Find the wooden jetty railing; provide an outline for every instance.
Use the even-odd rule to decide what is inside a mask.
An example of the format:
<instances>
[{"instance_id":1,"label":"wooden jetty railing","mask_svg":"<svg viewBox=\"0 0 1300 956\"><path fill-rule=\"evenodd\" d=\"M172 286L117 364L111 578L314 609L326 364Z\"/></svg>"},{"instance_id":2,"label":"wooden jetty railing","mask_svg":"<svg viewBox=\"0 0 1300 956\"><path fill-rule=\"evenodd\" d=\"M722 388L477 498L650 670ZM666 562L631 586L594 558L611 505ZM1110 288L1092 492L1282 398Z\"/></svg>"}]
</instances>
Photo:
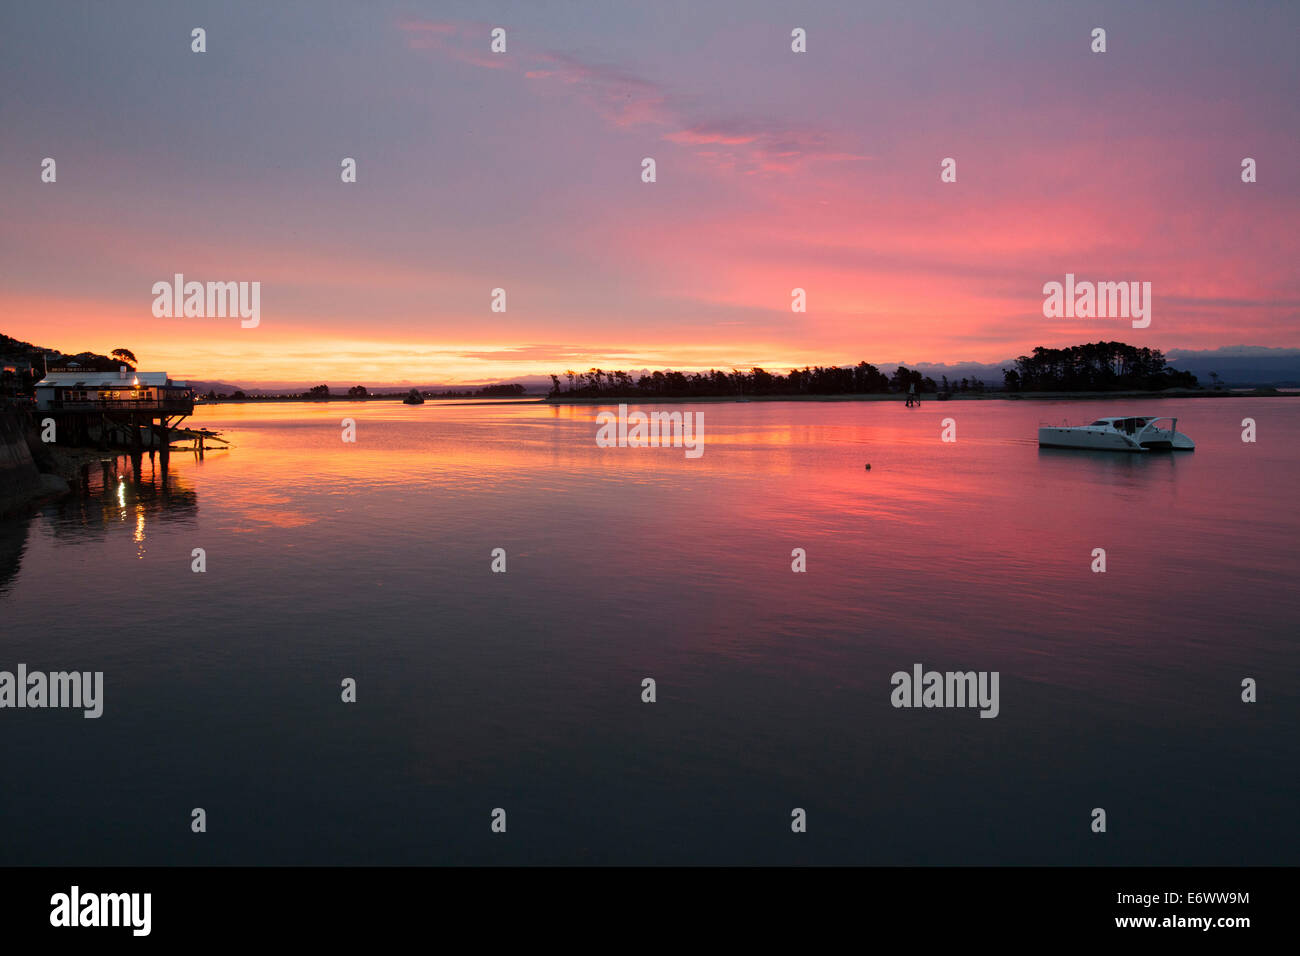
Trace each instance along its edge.
<instances>
[{"instance_id":1,"label":"wooden jetty railing","mask_svg":"<svg viewBox=\"0 0 1300 956\"><path fill-rule=\"evenodd\" d=\"M48 410L57 411L123 411L144 412L153 411L192 414L195 402L192 397L184 399L147 399L131 400L127 399L111 400L52 400L48 402Z\"/></svg>"}]
</instances>

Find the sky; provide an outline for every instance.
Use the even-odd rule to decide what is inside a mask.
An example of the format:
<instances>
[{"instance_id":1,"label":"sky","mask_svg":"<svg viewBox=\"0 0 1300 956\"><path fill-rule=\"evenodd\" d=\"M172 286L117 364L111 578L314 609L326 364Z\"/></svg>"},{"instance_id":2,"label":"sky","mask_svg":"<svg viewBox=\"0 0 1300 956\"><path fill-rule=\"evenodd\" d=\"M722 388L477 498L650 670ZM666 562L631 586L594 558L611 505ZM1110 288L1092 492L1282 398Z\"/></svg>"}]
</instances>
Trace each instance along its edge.
<instances>
[{"instance_id":1,"label":"sky","mask_svg":"<svg viewBox=\"0 0 1300 956\"><path fill-rule=\"evenodd\" d=\"M131 348L145 369L243 384L473 383L586 368L785 368L810 364L999 361L1034 348L1108 339L1167 350L1237 346L1300 347L1300 63L1298 3L814 2L314 2L126 3L13 1L0 10L0 332L67 352ZM1151 282L1153 315L1144 330L1123 319L1044 318L1043 285L1069 273L1082 280ZM152 286L181 272L187 280L261 282L259 325L218 317L154 317ZM341 182L342 158L357 160L357 182ZM1257 182L1241 182L1242 158L1257 160ZM492 28L505 29L506 53L490 52ZM941 160L956 159L956 182L940 182ZM192 28L206 30L206 53L191 52ZM1091 52L1093 28L1106 29L1106 53ZM791 51L793 28L806 30L807 53ZM792 289L806 290L807 312L792 312ZM56 160L56 182L41 182L44 158ZM642 182L643 158L655 159L656 182ZM506 312L490 310L495 288L506 290Z\"/></svg>"}]
</instances>

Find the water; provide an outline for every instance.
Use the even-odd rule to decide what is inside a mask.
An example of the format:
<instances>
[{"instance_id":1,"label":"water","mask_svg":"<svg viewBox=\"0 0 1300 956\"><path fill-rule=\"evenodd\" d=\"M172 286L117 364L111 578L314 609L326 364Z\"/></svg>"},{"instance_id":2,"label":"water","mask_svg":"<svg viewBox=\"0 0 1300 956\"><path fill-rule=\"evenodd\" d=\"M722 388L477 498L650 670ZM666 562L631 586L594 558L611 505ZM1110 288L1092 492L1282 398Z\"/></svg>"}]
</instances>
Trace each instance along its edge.
<instances>
[{"instance_id":1,"label":"water","mask_svg":"<svg viewBox=\"0 0 1300 956\"><path fill-rule=\"evenodd\" d=\"M1117 403L961 402L940 403L794 402L673 406L704 413L706 453L692 461L679 449L598 449L594 408L523 405L273 404L202 407L195 421L225 431L237 447L205 456L174 455L165 482L145 458L140 474L0 528L0 668L104 670L105 716L88 721L75 711L0 710L0 864L453 863L1283 864L1297 859L1298 580L1296 561L1300 402L1283 398ZM1037 424L1152 411L1179 417L1197 452L1139 456L1038 450ZM891 674L919 662L931 669L1000 671L1000 713L890 707ZM207 810L208 833L190 833L191 808ZM1108 811L1108 833L1089 832L1093 807ZM957 443L939 442L941 418L957 420ZM792 808L808 811L808 833L790 833ZM1259 442L1241 442L1241 418L1257 419ZM340 702L342 678L357 679L358 703ZM1242 678L1258 681L1259 703L1240 701ZM490 833L490 812L507 810L507 834ZM791 573L792 548L807 550L807 574ZM642 678L657 680L658 702L641 703ZM492 574L490 553L505 548L508 573ZM357 443L341 442L342 418L356 419ZM1107 573L1091 572L1093 548L1106 549ZM205 549L207 573L191 572L192 548Z\"/></svg>"}]
</instances>

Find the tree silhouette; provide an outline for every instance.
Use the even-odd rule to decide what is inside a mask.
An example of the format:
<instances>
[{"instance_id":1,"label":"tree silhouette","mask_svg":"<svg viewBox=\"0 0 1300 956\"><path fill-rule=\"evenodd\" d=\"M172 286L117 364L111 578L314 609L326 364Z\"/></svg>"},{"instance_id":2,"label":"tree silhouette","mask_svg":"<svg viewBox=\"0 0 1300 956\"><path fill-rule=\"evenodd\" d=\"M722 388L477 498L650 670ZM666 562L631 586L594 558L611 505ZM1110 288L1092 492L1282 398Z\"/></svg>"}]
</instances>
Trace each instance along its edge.
<instances>
[{"instance_id":1,"label":"tree silhouette","mask_svg":"<svg viewBox=\"0 0 1300 956\"><path fill-rule=\"evenodd\" d=\"M1016 360L1014 369L1004 369L1004 387L1011 391L1081 391L1156 390L1174 387L1197 387L1195 374L1169 367L1162 351L1131 346L1121 342L1098 342L1059 349L1036 347L1031 355L1022 355Z\"/></svg>"}]
</instances>

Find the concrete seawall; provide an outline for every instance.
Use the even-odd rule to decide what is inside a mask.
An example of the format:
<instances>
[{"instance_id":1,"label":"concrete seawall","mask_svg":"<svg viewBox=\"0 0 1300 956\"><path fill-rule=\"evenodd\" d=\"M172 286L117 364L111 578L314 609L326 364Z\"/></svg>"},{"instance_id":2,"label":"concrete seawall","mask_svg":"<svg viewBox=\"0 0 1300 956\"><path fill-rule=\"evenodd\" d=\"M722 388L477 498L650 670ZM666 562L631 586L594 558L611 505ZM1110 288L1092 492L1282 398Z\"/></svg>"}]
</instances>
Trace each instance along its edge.
<instances>
[{"instance_id":1,"label":"concrete seawall","mask_svg":"<svg viewBox=\"0 0 1300 956\"><path fill-rule=\"evenodd\" d=\"M0 408L0 502L10 499L24 498L34 492L40 485L40 473L33 460L27 444L26 433L28 425L27 416L16 408Z\"/></svg>"},{"instance_id":2,"label":"concrete seawall","mask_svg":"<svg viewBox=\"0 0 1300 956\"><path fill-rule=\"evenodd\" d=\"M27 413L13 407L0 407L0 517L20 513L30 505L45 499L55 498L68 491L68 484L63 478L41 472L33 458L27 436L31 424Z\"/></svg>"}]
</instances>

